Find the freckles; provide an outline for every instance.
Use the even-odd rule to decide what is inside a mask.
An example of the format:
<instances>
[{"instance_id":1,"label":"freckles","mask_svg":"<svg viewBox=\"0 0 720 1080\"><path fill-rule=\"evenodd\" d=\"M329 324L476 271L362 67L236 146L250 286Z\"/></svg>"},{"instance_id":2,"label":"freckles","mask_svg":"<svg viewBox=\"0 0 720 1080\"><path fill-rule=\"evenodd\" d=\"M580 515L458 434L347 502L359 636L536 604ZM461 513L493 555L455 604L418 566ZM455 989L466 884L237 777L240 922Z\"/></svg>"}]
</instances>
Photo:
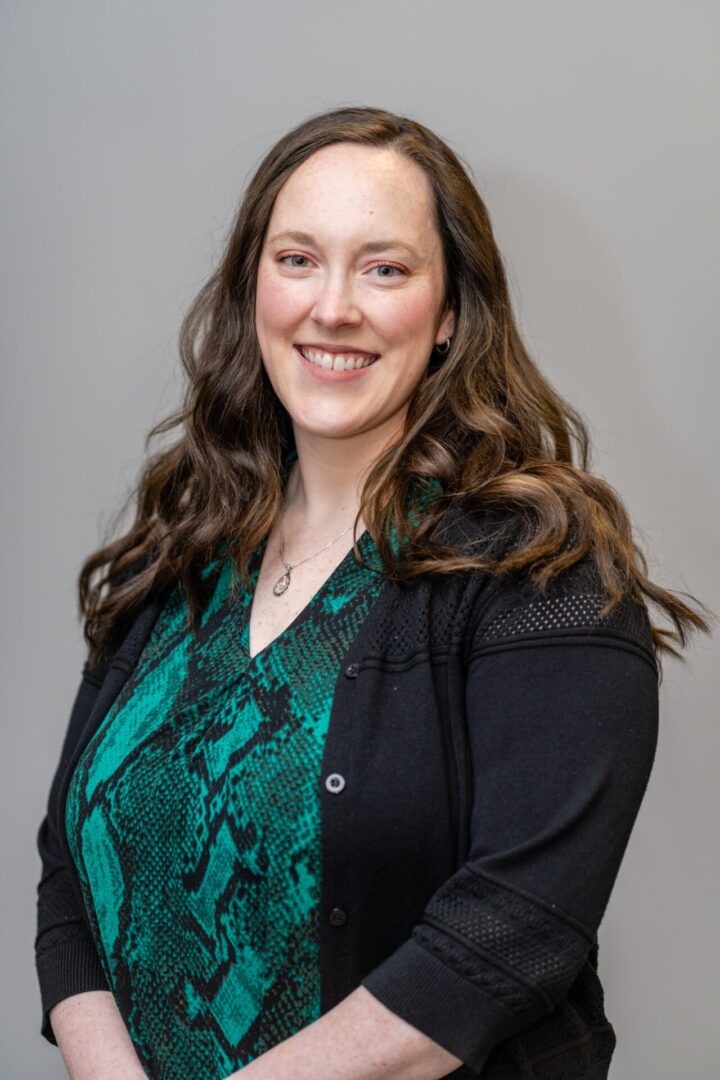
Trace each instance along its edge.
<instances>
[{"instance_id":1,"label":"freckles","mask_svg":"<svg viewBox=\"0 0 720 1080\"><path fill-rule=\"evenodd\" d=\"M292 324L300 305L297 291L288 286L292 285L276 275L261 270L258 275L257 290L257 306L264 319L279 327Z\"/></svg>"},{"instance_id":2,"label":"freckles","mask_svg":"<svg viewBox=\"0 0 720 1080\"><path fill-rule=\"evenodd\" d=\"M392 306L392 310L386 313L387 317L389 337L400 339L417 332L419 328L426 324L433 305L433 297L424 290L419 290L413 295L407 294L397 298L399 302Z\"/></svg>"}]
</instances>

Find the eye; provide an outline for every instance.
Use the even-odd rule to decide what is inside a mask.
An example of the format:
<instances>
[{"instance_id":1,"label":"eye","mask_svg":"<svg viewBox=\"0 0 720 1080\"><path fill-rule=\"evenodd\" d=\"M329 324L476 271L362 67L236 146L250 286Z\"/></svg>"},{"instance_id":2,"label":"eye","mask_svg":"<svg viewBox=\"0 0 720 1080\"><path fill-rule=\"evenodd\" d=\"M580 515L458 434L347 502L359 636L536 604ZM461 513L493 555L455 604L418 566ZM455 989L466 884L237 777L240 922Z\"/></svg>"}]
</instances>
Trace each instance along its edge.
<instances>
[{"instance_id":1,"label":"eye","mask_svg":"<svg viewBox=\"0 0 720 1080\"><path fill-rule=\"evenodd\" d=\"M285 256L279 258L279 262L283 263L287 259L307 259L307 257L298 253L292 253Z\"/></svg>"},{"instance_id":2,"label":"eye","mask_svg":"<svg viewBox=\"0 0 720 1080\"><path fill-rule=\"evenodd\" d=\"M401 267L394 264L385 263L381 264L378 264L371 269L389 269L397 271L400 274L406 274L406 271ZM382 277L396 276L394 275L389 275L383 274Z\"/></svg>"},{"instance_id":3,"label":"eye","mask_svg":"<svg viewBox=\"0 0 720 1080\"><path fill-rule=\"evenodd\" d=\"M407 271L399 265L387 263L381 263L371 267L371 270L392 270L397 272L393 274L388 274L384 273L380 276L384 278L394 277L398 275L406 275ZM278 258L279 263L286 263L286 260L303 260L308 261L308 257L299 253L290 253ZM306 267L297 263L290 263L289 266L304 269Z\"/></svg>"}]
</instances>

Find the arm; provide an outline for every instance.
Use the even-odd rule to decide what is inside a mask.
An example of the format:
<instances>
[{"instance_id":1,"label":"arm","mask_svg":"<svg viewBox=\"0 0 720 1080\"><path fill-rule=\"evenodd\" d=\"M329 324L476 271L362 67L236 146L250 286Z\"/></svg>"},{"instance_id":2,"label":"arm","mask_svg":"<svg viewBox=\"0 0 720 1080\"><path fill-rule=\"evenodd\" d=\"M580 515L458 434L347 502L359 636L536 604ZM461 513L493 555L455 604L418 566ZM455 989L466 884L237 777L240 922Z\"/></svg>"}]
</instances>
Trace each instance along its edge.
<instances>
[{"instance_id":1,"label":"arm","mask_svg":"<svg viewBox=\"0 0 720 1080\"><path fill-rule=\"evenodd\" d=\"M319 1075L325 1080L434 1080L457 1069L463 1062L387 1008L361 985L356 990L315 1022L271 1049L227 1079L232 1080L241 1076L254 1080L316 1080Z\"/></svg>"},{"instance_id":2,"label":"arm","mask_svg":"<svg viewBox=\"0 0 720 1080\"><path fill-rule=\"evenodd\" d=\"M49 1043L59 1046L72 1080L103 1080L140 1077L144 1075L111 993L83 911L73 890L59 840L55 809L60 780L97 698L108 664L95 671L85 665L68 724L59 761L51 786L46 813L37 835L37 846L43 867L37 890L37 932L35 940L35 955L42 1007L41 1034Z\"/></svg>"},{"instance_id":3,"label":"arm","mask_svg":"<svg viewBox=\"0 0 720 1080\"><path fill-rule=\"evenodd\" d=\"M74 892L59 839L56 812L58 794L62 777L98 696L105 671L93 671L86 666L72 708L58 764L51 784L46 813L38 831L36 843L41 861L41 875L37 890L37 912L35 946L35 959L42 1004L41 1034L51 1043L56 1044L49 1018L49 1009L63 998L86 990L109 989L84 913Z\"/></svg>"},{"instance_id":4,"label":"arm","mask_svg":"<svg viewBox=\"0 0 720 1080\"><path fill-rule=\"evenodd\" d=\"M467 860L430 898L411 937L361 982L382 1002L461 1058L469 1068L480 1073L495 1047L549 1016L586 966L648 783L656 748L658 724L658 680L644 610L628 601L604 624L598 617L601 601L578 569L571 568L543 600L531 595L512 597L517 588L510 582L500 588L497 607L480 615L470 647L466 683L466 715L474 789Z\"/></svg>"},{"instance_id":5,"label":"arm","mask_svg":"<svg viewBox=\"0 0 720 1080\"><path fill-rule=\"evenodd\" d=\"M146 1074L140 1063L112 994L108 991L88 991L67 997L54 1006L49 1013L50 1022L71 1080L146 1080Z\"/></svg>"},{"instance_id":6,"label":"arm","mask_svg":"<svg viewBox=\"0 0 720 1080\"><path fill-rule=\"evenodd\" d=\"M443 1077L463 1062L479 1074L493 1049L552 1011L576 979L594 943L650 775L657 741L658 685L652 654L638 645L635 633L588 624L589 601L582 592L544 621L531 601L506 604L498 622L489 610L477 622L467 668L466 711L474 787L469 855L465 863L429 900L412 936L362 981L362 986L319 1020L241 1070L259 1080L273 1075L273 1064L287 1080L304 1080L323 1063L323 1080L380 1080ZM636 610L626 613L628 628L643 615ZM578 624L559 628L565 610ZM382 1013L382 1006L397 1016L394 1024Z\"/></svg>"}]
</instances>

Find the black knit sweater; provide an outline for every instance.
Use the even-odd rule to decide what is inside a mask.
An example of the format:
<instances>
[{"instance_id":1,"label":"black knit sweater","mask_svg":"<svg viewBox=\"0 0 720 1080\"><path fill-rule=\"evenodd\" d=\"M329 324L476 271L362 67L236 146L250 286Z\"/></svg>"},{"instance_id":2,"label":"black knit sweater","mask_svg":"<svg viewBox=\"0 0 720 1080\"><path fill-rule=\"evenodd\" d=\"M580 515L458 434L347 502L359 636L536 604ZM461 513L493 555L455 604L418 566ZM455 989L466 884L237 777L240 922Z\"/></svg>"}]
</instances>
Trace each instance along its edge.
<instances>
[{"instance_id":1,"label":"black knit sweater","mask_svg":"<svg viewBox=\"0 0 720 1080\"><path fill-rule=\"evenodd\" d=\"M604 592L592 562L586 558L553 579L545 594L517 574L496 578L477 572L425 576L406 587L386 583L339 665L320 779L323 846L320 915L320 964L323 1014L361 984L388 1007L465 1062L452 1076L523 1077L576 1079L605 1076L616 1043L597 972L597 933L651 774L658 736L658 672L645 608L628 599L603 619ZM149 600L116 654L96 671L85 665L37 841L43 868L38 890L36 957L43 1011L42 1035L55 1042L47 1013L60 999L82 991L109 988L93 939L63 828L66 790L76 762L138 661L167 596ZM488 523L476 516L462 522L462 538L479 539Z\"/></svg>"}]
</instances>

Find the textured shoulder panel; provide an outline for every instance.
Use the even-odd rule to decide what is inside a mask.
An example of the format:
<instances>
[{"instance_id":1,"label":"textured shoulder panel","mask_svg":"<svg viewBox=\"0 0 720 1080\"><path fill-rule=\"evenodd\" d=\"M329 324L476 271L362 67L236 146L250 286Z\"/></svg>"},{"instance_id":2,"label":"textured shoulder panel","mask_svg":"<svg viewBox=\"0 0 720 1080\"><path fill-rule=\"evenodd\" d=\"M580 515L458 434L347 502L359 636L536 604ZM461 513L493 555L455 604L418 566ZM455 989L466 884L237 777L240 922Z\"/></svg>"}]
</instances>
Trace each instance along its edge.
<instances>
[{"instance_id":1,"label":"textured shoulder panel","mask_svg":"<svg viewBox=\"0 0 720 1080\"><path fill-rule=\"evenodd\" d=\"M606 615L601 614L608 597L593 559L586 557L555 576L543 591L525 575L510 575L497 581L483 605L473 633L473 654L487 647L517 643L529 644L538 639L592 636L619 639L644 651L655 664L655 650L646 606L627 596Z\"/></svg>"},{"instance_id":2,"label":"textured shoulder panel","mask_svg":"<svg viewBox=\"0 0 720 1080\"><path fill-rule=\"evenodd\" d=\"M475 597L475 590L468 589L467 577L459 574L447 575L426 575L411 582L395 586L385 586L391 591L379 600L379 614L373 619L365 646L367 654L396 662L402 662L424 653L458 649L463 633L457 628L466 625Z\"/></svg>"},{"instance_id":3,"label":"textured shoulder panel","mask_svg":"<svg viewBox=\"0 0 720 1080\"><path fill-rule=\"evenodd\" d=\"M601 613L608 598L594 560L587 556L554 577L543 592L526 574L512 573L499 578L483 571L470 570L447 574L430 573L389 589L365 642L367 653L401 663L424 652L441 653L460 651L466 660L481 651L561 639L614 641L638 650L657 668L656 655L646 606L627 597L604 617ZM476 553L498 558L514 546L525 523L520 515L509 510L469 515L451 511L438 539L469 554Z\"/></svg>"},{"instance_id":4,"label":"textured shoulder panel","mask_svg":"<svg viewBox=\"0 0 720 1080\"><path fill-rule=\"evenodd\" d=\"M493 579L487 574L471 569L447 574L427 573L401 585L389 586L379 606L380 610L372 621L365 645L368 654L399 662L426 652L443 653L463 650L466 644L469 619L479 600L479 596L488 590ZM447 514L436 537L438 541L466 554L476 552L495 557L510 546L517 533L519 525L518 515L507 511L467 514L453 507Z\"/></svg>"}]
</instances>

